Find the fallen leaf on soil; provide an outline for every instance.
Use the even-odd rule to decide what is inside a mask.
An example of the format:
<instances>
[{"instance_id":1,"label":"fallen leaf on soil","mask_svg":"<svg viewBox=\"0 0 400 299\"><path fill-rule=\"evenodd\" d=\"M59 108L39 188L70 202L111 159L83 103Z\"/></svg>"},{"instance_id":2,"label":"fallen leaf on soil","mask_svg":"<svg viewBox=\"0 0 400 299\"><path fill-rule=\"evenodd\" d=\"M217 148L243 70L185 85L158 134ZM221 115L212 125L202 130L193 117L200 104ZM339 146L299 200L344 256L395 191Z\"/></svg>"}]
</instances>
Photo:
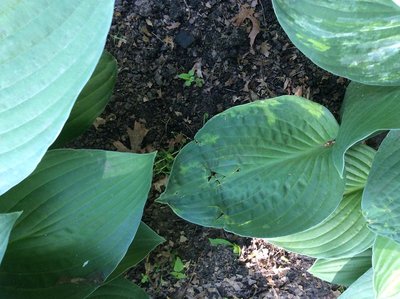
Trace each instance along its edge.
<instances>
[{"instance_id":1,"label":"fallen leaf on soil","mask_svg":"<svg viewBox=\"0 0 400 299\"><path fill-rule=\"evenodd\" d=\"M153 27L153 24L151 20L149 19L144 20L146 21L146 24Z\"/></svg>"},{"instance_id":2,"label":"fallen leaf on soil","mask_svg":"<svg viewBox=\"0 0 400 299\"><path fill-rule=\"evenodd\" d=\"M126 129L129 137L131 149L132 152L140 152L141 148L141 144L144 138L147 134L149 130L145 127L145 125L137 121L135 121L133 130L130 128Z\"/></svg>"},{"instance_id":3,"label":"fallen leaf on soil","mask_svg":"<svg viewBox=\"0 0 400 299\"><path fill-rule=\"evenodd\" d=\"M149 131L145 126L145 125L137 121L135 121L134 125L134 129L129 128L127 129L127 133L129 138L130 144L131 149L128 149L122 142L118 141L114 141L113 144L117 149L117 151L124 152L129 152L138 153L143 152L145 151L141 148L141 144L144 138L148 132Z\"/></svg>"},{"instance_id":4,"label":"fallen leaf on soil","mask_svg":"<svg viewBox=\"0 0 400 299\"><path fill-rule=\"evenodd\" d=\"M263 42L260 47L260 51L262 55L263 54L266 58L267 57L270 55L269 49L270 51L271 47L270 44L269 46L267 42Z\"/></svg>"},{"instance_id":5,"label":"fallen leaf on soil","mask_svg":"<svg viewBox=\"0 0 400 299\"><path fill-rule=\"evenodd\" d=\"M180 27L181 23L179 22L174 22L172 23L171 24L171 25L165 27L169 30L175 29L179 27Z\"/></svg>"},{"instance_id":6,"label":"fallen leaf on soil","mask_svg":"<svg viewBox=\"0 0 400 299\"><path fill-rule=\"evenodd\" d=\"M161 194L162 190L163 192L162 187L165 187L168 181L168 176L164 176L164 177L160 179L154 183L153 184L154 187L156 191L160 192Z\"/></svg>"},{"instance_id":7,"label":"fallen leaf on soil","mask_svg":"<svg viewBox=\"0 0 400 299\"><path fill-rule=\"evenodd\" d=\"M299 97L303 96L303 90L302 86L297 86L294 90L294 95L299 96Z\"/></svg>"},{"instance_id":8,"label":"fallen leaf on soil","mask_svg":"<svg viewBox=\"0 0 400 299\"><path fill-rule=\"evenodd\" d=\"M171 48L172 51L175 47L175 44L172 37L170 36L166 36L163 40L164 43Z\"/></svg>"},{"instance_id":9,"label":"fallen leaf on soil","mask_svg":"<svg viewBox=\"0 0 400 299\"><path fill-rule=\"evenodd\" d=\"M253 47L254 42L256 37L260 31L260 24L258 20L254 15L254 8L251 8L247 5L242 5L239 12L232 20L234 25L237 26L241 26L245 19L249 19L250 20L252 24L252 28L248 36L250 39L250 47L252 52L254 52Z\"/></svg>"},{"instance_id":10,"label":"fallen leaf on soil","mask_svg":"<svg viewBox=\"0 0 400 299\"><path fill-rule=\"evenodd\" d=\"M114 141L113 143L114 147L118 150L116 151L123 152L131 152L122 142L118 141Z\"/></svg>"},{"instance_id":11,"label":"fallen leaf on soil","mask_svg":"<svg viewBox=\"0 0 400 299\"><path fill-rule=\"evenodd\" d=\"M201 60L197 62L196 62L193 67L192 69L196 72L196 76L199 78L203 78L203 74L201 68L202 68L202 64Z\"/></svg>"},{"instance_id":12,"label":"fallen leaf on soil","mask_svg":"<svg viewBox=\"0 0 400 299\"><path fill-rule=\"evenodd\" d=\"M152 36L148 29L146 25L142 25L144 26L140 27L140 32L145 35L149 37L150 37Z\"/></svg>"},{"instance_id":13,"label":"fallen leaf on soil","mask_svg":"<svg viewBox=\"0 0 400 299\"><path fill-rule=\"evenodd\" d=\"M93 123L93 127L94 126L96 130L98 130L99 126L104 125L106 122L106 120L100 117L97 117Z\"/></svg>"}]
</instances>

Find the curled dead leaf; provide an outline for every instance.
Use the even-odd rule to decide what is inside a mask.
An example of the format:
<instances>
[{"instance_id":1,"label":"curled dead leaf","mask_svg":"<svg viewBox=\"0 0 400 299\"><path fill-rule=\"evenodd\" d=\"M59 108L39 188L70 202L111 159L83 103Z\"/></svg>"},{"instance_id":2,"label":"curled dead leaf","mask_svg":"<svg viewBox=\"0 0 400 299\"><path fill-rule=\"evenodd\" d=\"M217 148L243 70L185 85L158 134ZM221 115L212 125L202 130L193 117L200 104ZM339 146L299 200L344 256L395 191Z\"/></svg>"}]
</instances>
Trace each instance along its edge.
<instances>
[{"instance_id":1,"label":"curled dead leaf","mask_svg":"<svg viewBox=\"0 0 400 299\"><path fill-rule=\"evenodd\" d=\"M250 44L251 52L254 52L253 48L254 42L256 37L260 31L260 23L258 19L254 16L255 11L254 8L251 8L247 5L242 5L239 12L232 20L234 25L237 26L241 26L246 19L250 20L252 24L252 28L248 36L250 40Z\"/></svg>"}]
</instances>

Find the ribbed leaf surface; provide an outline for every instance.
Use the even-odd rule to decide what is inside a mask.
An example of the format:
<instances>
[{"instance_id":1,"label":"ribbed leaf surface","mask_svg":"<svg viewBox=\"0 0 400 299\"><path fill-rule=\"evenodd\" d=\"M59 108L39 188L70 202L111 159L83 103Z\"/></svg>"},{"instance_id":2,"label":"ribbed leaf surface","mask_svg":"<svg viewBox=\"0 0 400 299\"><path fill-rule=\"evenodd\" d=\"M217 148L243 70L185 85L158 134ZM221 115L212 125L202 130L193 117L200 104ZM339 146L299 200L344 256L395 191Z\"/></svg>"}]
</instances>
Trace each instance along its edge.
<instances>
[{"instance_id":1,"label":"ribbed leaf surface","mask_svg":"<svg viewBox=\"0 0 400 299\"><path fill-rule=\"evenodd\" d=\"M97 116L101 114L106 106L112 94L117 74L117 63L114 57L109 53L105 51L101 57L93 74L79 95L72 109L71 113L60 134L55 142L53 143L52 148L62 147L66 143L81 134L92 125Z\"/></svg>"},{"instance_id":2,"label":"ribbed leaf surface","mask_svg":"<svg viewBox=\"0 0 400 299\"><path fill-rule=\"evenodd\" d=\"M388 237L398 242L400 242L400 151L400 131L396 130L389 133L382 143L377 153L370 172L362 201L362 208L370 229L380 235Z\"/></svg>"},{"instance_id":3,"label":"ribbed leaf surface","mask_svg":"<svg viewBox=\"0 0 400 299\"><path fill-rule=\"evenodd\" d=\"M394 241L384 237L378 237L373 248L373 265L374 273L373 278L375 294L377 299L395 299L400 298L400 244Z\"/></svg>"},{"instance_id":4,"label":"ribbed leaf surface","mask_svg":"<svg viewBox=\"0 0 400 299\"><path fill-rule=\"evenodd\" d=\"M21 212L13 212L15 213L1 214L0 215L0 265L7 247L10 234L11 231L15 222L19 216L20 216Z\"/></svg>"},{"instance_id":5,"label":"ribbed leaf surface","mask_svg":"<svg viewBox=\"0 0 400 299\"><path fill-rule=\"evenodd\" d=\"M122 259L130 246L139 225L147 195L151 183L153 154L142 155L92 150L56 150L48 152L33 174L0 198L0 212L23 211L12 231L8 247L0 268L0 298L19 299L73 298L80 299L88 295L102 284Z\"/></svg>"},{"instance_id":6,"label":"ribbed leaf surface","mask_svg":"<svg viewBox=\"0 0 400 299\"><path fill-rule=\"evenodd\" d=\"M273 0L275 12L281 25L292 41L303 53L319 66L337 75L343 76L355 81L373 85L400 85L400 35L399 31L400 25L400 7L392 0L376 0L372 1L358 0L338 0L334 1L328 0Z\"/></svg>"},{"instance_id":7,"label":"ribbed leaf surface","mask_svg":"<svg viewBox=\"0 0 400 299\"><path fill-rule=\"evenodd\" d=\"M347 149L356 143L366 138L376 131L383 130L396 129L400 128L400 87L383 87L369 86L353 82L351 82L346 91L343 107L343 115L342 120L333 150L334 162L340 172L343 172L344 162L344 155Z\"/></svg>"},{"instance_id":8,"label":"ribbed leaf surface","mask_svg":"<svg viewBox=\"0 0 400 299\"><path fill-rule=\"evenodd\" d=\"M177 156L166 191L159 200L170 205L179 216L189 221L205 226L222 228L240 235L259 237L276 237L295 233L306 230L324 220L338 205L342 196L344 184L333 164L331 157L331 140L335 138L338 126L330 112L320 105L299 97L286 96L257 102L232 108L211 119L195 136L195 140L187 145Z\"/></svg>"},{"instance_id":9,"label":"ribbed leaf surface","mask_svg":"<svg viewBox=\"0 0 400 299\"><path fill-rule=\"evenodd\" d=\"M101 55L113 13L113 0L62 0L58 1L46 0L2 0L0 4L0 143L0 195L25 178L33 171L48 148L55 140L65 122L78 95L90 77Z\"/></svg>"},{"instance_id":10,"label":"ribbed leaf surface","mask_svg":"<svg viewBox=\"0 0 400 299\"><path fill-rule=\"evenodd\" d=\"M352 256L361 252L372 246L375 239L375 234L370 231L364 218L361 211L361 201L363 190L375 152L373 149L365 145L356 145L346 153L346 183L345 194L338 208L326 219L321 223L310 229L296 234L268 240L268 241L287 250L306 255L318 258L334 258Z\"/></svg>"},{"instance_id":11,"label":"ribbed leaf surface","mask_svg":"<svg viewBox=\"0 0 400 299\"><path fill-rule=\"evenodd\" d=\"M371 268L372 264L371 258L372 256L372 252L370 249L352 257L333 259L318 259L314 264L308 271L313 275L323 280L336 284L340 284L346 286L350 286L354 282L369 269Z\"/></svg>"},{"instance_id":12,"label":"ribbed leaf surface","mask_svg":"<svg viewBox=\"0 0 400 299\"><path fill-rule=\"evenodd\" d=\"M373 270L372 268L366 272L347 288L345 292L340 296L339 295L339 299L375 299L373 285Z\"/></svg>"}]
</instances>

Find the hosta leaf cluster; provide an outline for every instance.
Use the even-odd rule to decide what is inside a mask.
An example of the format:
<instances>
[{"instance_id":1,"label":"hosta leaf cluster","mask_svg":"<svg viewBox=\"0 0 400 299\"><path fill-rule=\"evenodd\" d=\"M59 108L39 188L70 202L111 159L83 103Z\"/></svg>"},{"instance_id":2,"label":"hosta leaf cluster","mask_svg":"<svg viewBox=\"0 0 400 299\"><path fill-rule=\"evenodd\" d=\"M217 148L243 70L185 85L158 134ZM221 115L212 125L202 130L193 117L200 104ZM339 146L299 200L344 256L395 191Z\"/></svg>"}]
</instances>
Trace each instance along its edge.
<instances>
[{"instance_id":1,"label":"hosta leaf cluster","mask_svg":"<svg viewBox=\"0 0 400 299\"><path fill-rule=\"evenodd\" d=\"M151 183L154 154L139 155L95 150L69 150L63 149L47 151L54 141L53 148L59 148L88 128L102 111L110 98L116 78L117 68L115 59L103 49L113 13L114 0L86 1L67 0L55 1L44 0L32 1L5 0L0 3L0 201L0 298L148 298L142 290L120 275L140 261L163 240L140 220Z\"/></svg>"},{"instance_id":2,"label":"hosta leaf cluster","mask_svg":"<svg viewBox=\"0 0 400 299\"><path fill-rule=\"evenodd\" d=\"M343 104L341 122L339 126L332 115L321 106L299 97L285 96L232 108L211 119L187 146L177 156L167 188L160 201L169 204L178 215L193 222L212 227L220 227L241 235L267 238L271 242L288 250L318 258L309 272L323 279L350 287L343 293L342 298L398 298L400 294L400 282L398 278L400 258L400 198L399 194L400 162L400 117L400 33L400 7L397 1L313 1L273 0L274 10L281 25L295 45L315 63L329 71L355 81L349 84ZM360 142L384 130L392 130L376 152Z\"/></svg>"}]
</instances>

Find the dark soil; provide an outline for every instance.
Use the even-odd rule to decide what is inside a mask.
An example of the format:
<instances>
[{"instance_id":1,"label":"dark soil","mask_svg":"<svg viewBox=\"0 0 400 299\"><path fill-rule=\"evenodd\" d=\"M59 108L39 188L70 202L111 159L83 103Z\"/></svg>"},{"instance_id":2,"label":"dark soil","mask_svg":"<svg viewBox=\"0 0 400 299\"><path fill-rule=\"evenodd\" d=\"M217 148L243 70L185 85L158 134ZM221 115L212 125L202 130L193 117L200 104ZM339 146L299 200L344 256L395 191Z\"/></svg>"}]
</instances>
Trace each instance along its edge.
<instances>
[{"instance_id":1,"label":"dark soil","mask_svg":"<svg viewBox=\"0 0 400 299\"><path fill-rule=\"evenodd\" d=\"M318 68L293 46L277 22L269 0L133 0L129 1L117 1L112 28L108 39L107 48L119 62L119 74L113 98L97 123L97 128L92 128L71 146L112 150L134 150L140 152L156 150L162 153L176 151L197 132L210 117L230 107L261 99L284 95L299 95L325 105L337 118L347 81L332 75ZM148 259L129 273L129 277L139 284L154 298L335 298L340 294L337 287L314 278L306 272L314 261L276 248L259 239L242 238L221 231L196 226L179 219L168 207L153 203L165 183L164 177L170 165L165 165L166 169L156 169L155 184L142 219L168 241L153 252ZM251 48L249 34L255 24L249 19L244 20L240 26L234 18L241 9L254 9L253 21L258 19L260 30ZM194 68L204 81L203 87L185 87L178 75ZM234 254L231 248L222 246L212 247L207 238L224 238L242 247L241 255ZM180 257L186 264L185 279L178 279L171 274L176 256Z\"/></svg>"}]
</instances>

